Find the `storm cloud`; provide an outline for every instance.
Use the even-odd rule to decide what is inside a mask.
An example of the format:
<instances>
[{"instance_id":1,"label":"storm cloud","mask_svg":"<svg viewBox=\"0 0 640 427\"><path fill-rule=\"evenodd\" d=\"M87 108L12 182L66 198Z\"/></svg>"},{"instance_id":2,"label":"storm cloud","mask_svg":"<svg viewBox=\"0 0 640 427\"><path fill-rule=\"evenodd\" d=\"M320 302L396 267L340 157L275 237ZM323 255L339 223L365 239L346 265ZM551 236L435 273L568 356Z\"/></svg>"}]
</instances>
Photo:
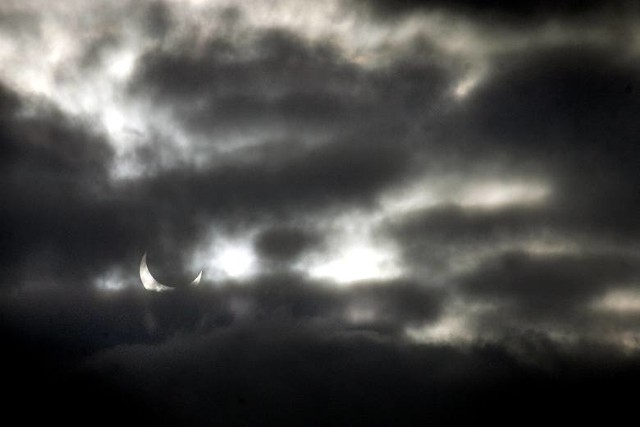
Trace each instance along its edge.
<instances>
[{"instance_id":1,"label":"storm cloud","mask_svg":"<svg viewBox=\"0 0 640 427\"><path fill-rule=\"evenodd\" d=\"M236 2L226 0L57 2L5 1L0 10L0 192L0 325L6 345L7 382L18 401L39 388L34 400L53 418L64 417L70 400L109 416L197 425L251 425L263 422L354 425L481 420L509 421L504 405L542 419L553 413L564 419L610 419L611 410L629 403L624 391L637 378L640 293L639 91L640 11L633 2L550 2L334 0L318 4L306 1ZM149 293L140 285L138 266L145 252L152 275L173 290ZM200 286L185 286L202 270ZM89 401L81 390L96 394L101 403Z\"/></svg>"}]
</instances>

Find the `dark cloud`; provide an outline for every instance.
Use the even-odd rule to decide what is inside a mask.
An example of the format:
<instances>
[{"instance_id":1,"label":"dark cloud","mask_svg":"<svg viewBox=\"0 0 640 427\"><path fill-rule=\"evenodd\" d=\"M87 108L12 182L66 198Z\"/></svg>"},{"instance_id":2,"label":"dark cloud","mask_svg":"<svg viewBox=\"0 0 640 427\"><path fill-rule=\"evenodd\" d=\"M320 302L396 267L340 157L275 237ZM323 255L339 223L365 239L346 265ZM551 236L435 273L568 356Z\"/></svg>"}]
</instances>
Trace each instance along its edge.
<instances>
[{"instance_id":1,"label":"dark cloud","mask_svg":"<svg viewBox=\"0 0 640 427\"><path fill-rule=\"evenodd\" d=\"M634 184L639 178L637 169L628 161L637 157L637 99L631 90L637 83L636 65L617 53L593 49L573 51L550 49L505 58L502 69L498 70L465 99L434 132L437 143L429 145L434 156L442 156L444 169L462 169L461 174L480 180L499 177L507 182L511 179L546 183L549 195L534 203L514 201L497 206L463 205L452 202L416 211L389 221L391 234L400 242L406 262L418 275L429 274L446 283L451 282L451 272L470 259L479 267L461 278L460 292L466 297L496 304L499 308L483 317L488 324L479 328L485 331L504 331L504 326L519 328L526 324L554 328L584 331L583 324L595 330L606 322L589 307L592 302L614 288L630 289L638 280L635 252L628 252L638 235L637 219L640 206ZM552 246L565 241L567 245L564 252L554 252ZM528 251L537 244L541 248L537 255ZM549 253L544 255L545 242L551 242ZM608 253L606 248L618 248Z\"/></svg>"},{"instance_id":2,"label":"dark cloud","mask_svg":"<svg viewBox=\"0 0 640 427\"><path fill-rule=\"evenodd\" d=\"M104 218L115 212L102 197L107 189L107 169L112 153L105 141L89 131L80 123L75 122L56 109L45 106L29 117L22 112L22 103L18 95L5 90L2 103L2 132L0 136L2 147L1 173L3 185L0 190L7 206L1 213L2 256L0 262L8 280L3 280L3 285L14 285L20 282L17 276L43 273L50 276L30 279L47 281L62 270L69 274L69 267L80 277L87 278L87 266L75 261L75 257L88 257L84 260L108 260L118 248L122 230L127 228L115 218L106 222Z\"/></svg>"},{"instance_id":3,"label":"dark cloud","mask_svg":"<svg viewBox=\"0 0 640 427\"><path fill-rule=\"evenodd\" d=\"M414 116L422 116L430 101L441 95L450 79L442 66L432 61L413 61L379 71L362 69L347 58L332 44L324 42L309 43L292 32L271 29L252 33L251 42L231 44L226 37L211 38L202 49L166 50L154 50L145 55L131 87L132 93L149 95L154 101L167 104L190 132L203 132L213 144L225 137L214 133L242 129L256 129L261 132L277 129L308 133L361 132L363 128L398 132L397 125Z\"/></svg>"},{"instance_id":4,"label":"dark cloud","mask_svg":"<svg viewBox=\"0 0 640 427\"><path fill-rule=\"evenodd\" d=\"M273 421L363 424L482 420L509 421L511 412L503 412L506 404L511 410L526 411L536 402L532 417L565 416L611 419L613 408L626 405L627 387L636 382L637 368L633 358L587 343L567 348L537 334L516 335L498 344L466 347L407 344L360 327L355 329L336 322L315 322L308 316L333 305L342 291L271 279L256 284L256 290L230 289L255 298L279 315L268 315L261 309L252 310L253 317L209 323L196 329L189 323L198 316L224 308L225 291L152 295L141 291L109 294L79 292L25 293L3 296L3 336L7 347L2 357L10 371L5 377L5 385L13 391L8 401L17 402L28 397L41 411L23 415L29 419L65 419L74 423L82 420L85 414L69 408L69 401L95 413L105 412L104 419L149 419L203 425L216 421L233 424ZM404 298L415 299L416 287L406 284L395 287L391 283L347 291L381 298L380 302L399 301L398 310L405 305ZM149 311L162 320L152 327L145 317ZM585 403L596 404L593 412L578 411Z\"/></svg>"},{"instance_id":5,"label":"dark cloud","mask_svg":"<svg viewBox=\"0 0 640 427\"><path fill-rule=\"evenodd\" d=\"M634 117L639 98L626 88L637 86L637 66L624 59L616 58L598 50L575 52L561 50L536 54L514 62L479 88L462 107L459 114L452 115L452 123L446 127L446 141L457 141L452 150L462 150L476 162L497 157L511 162L511 168L527 175L537 174L551 185L553 196L546 209L537 209L541 216L537 219L561 232L566 228L591 234L614 235L619 238L637 233L638 193L631 187L638 179L637 170L629 160L638 156L638 124ZM535 209L523 214L533 218Z\"/></svg>"},{"instance_id":6,"label":"dark cloud","mask_svg":"<svg viewBox=\"0 0 640 427\"><path fill-rule=\"evenodd\" d=\"M97 355L86 364L77 379L67 380L50 400L56 403L68 396L77 397L73 385L108 396L105 417L126 416L130 407L135 408L134 417L164 415L164 421L208 426L212 421L228 424L249 424L269 422L362 425L413 424L417 422L461 422L490 420L499 424L511 423L514 413L528 413L528 420L541 422L549 417L561 420L621 420L632 401L628 392L637 378L637 367L632 358L601 354L596 347L584 346L584 352L592 356L576 359L562 351L549 353L547 369L520 364L504 346L477 346L463 351L450 347L397 345L370 339L363 335L338 333L330 328L299 326L278 322L244 324L203 335L179 335L162 344L122 346ZM544 347L544 340L524 337L516 344ZM124 406L106 392L125 394L128 405ZM103 407L91 398L87 408ZM88 399L80 397L75 401L84 402Z\"/></svg>"},{"instance_id":7,"label":"dark cloud","mask_svg":"<svg viewBox=\"0 0 640 427\"><path fill-rule=\"evenodd\" d=\"M358 318L359 311L363 310L366 316L366 311L372 309L375 314L372 320L355 320L359 322L375 324L381 320L389 324L399 324L403 326L420 326L430 322L436 320L442 311L443 295L441 291L408 281L392 281L388 283L373 284L368 286L361 286L352 290L350 296L351 314Z\"/></svg>"},{"instance_id":8,"label":"dark cloud","mask_svg":"<svg viewBox=\"0 0 640 427\"><path fill-rule=\"evenodd\" d=\"M408 425L475 421L514 424L513 412L533 422L619 421L632 402L626 389L637 382L638 311L637 303L640 195L638 191L639 79L631 3L603 2L368 1L380 14L355 13L363 2L342 4L347 19L309 2L314 28L301 28L296 19L275 16L291 6L286 2L262 17L244 6L179 10L170 2L100 4L86 14L61 4L58 8L0 7L0 32L10 34L0 92L0 318L8 409L28 403L38 408L30 417L87 422L79 407L106 421L187 425L317 424L326 425ZM353 268L369 268L369 251L399 262L382 277L337 284L335 278L314 279L308 263L337 261L352 245L364 247ZM205 269L201 285L153 293L139 285L138 262L145 251L153 274L163 283L190 283L196 257ZM214 275L227 244L255 252L258 267L249 275ZM462 76L485 71L465 95L454 91ZM419 21L436 8L439 25L421 29Z\"/></svg>"},{"instance_id":9,"label":"dark cloud","mask_svg":"<svg viewBox=\"0 0 640 427\"><path fill-rule=\"evenodd\" d=\"M92 131L90 123L73 120L57 109L45 103L39 106L37 99L22 99L15 93L5 88L2 98L2 130L0 134L2 157L0 161L3 186L0 191L7 204L0 215L0 229L2 252L0 263L3 273L2 286L14 287L27 283L48 286L55 282L79 286L92 286L96 276L115 266L131 267L130 260L140 257L147 244L153 249L165 248L167 242L192 241L196 228L191 221L178 222L185 217L179 214L174 219L165 212L156 212L153 198L132 194L112 185L109 169L114 159L113 150L103 136ZM24 113L29 107L34 111L28 114Z\"/></svg>"},{"instance_id":10,"label":"dark cloud","mask_svg":"<svg viewBox=\"0 0 640 427\"><path fill-rule=\"evenodd\" d=\"M338 120L346 114L353 115L369 107L360 103L357 97L350 95L358 84L358 70L341 61L335 51L329 45L309 45L292 33L272 30L256 37L256 42L248 46L236 46L221 38L211 40L201 52L153 51L145 56L132 89L136 93L142 90L151 93L153 97L169 104L192 131L200 129L204 132L231 127L255 126L270 127L277 125L315 125Z\"/></svg>"},{"instance_id":11,"label":"dark cloud","mask_svg":"<svg viewBox=\"0 0 640 427\"><path fill-rule=\"evenodd\" d=\"M381 188L402 177L409 162L409 152L386 140L379 135L361 135L358 139L338 141L317 147L303 148L296 144L283 144L281 149L276 149L273 157L269 153L252 161L239 163L231 162L218 168L201 171L178 169L168 171L141 183L137 191L145 191L156 200L160 209L183 211L189 209L200 214L232 215L239 212L243 214L237 222L267 213L276 213L287 216L302 209L316 208L331 210L334 206L372 203L374 197ZM176 205L175 200L183 200L182 205Z\"/></svg>"},{"instance_id":12,"label":"dark cloud","mask_svg":"<svg viewBox=\"0 0 640 427\"><path fill-rule=\"evenodd\" d=\"M101 375L106 365L132 360L145 360L145 368L142 372L141 395L173 408L173 412L190 423L203 424L213 419L220 422L253 423L267 420L291 423L316 421L352 424L385 424L392 421L407 422L439 418L438 403L455 397L455 386L446 384L451 380L440 377L443 371L470 372L472 363L489 368L493 356L488 354L469 363L464 356L445 349L432 351L407 348L400 349L356 335L340 335L330 329L301 327L272 322L261 325L244 325L202 337L180 337L158 348L140 346L116 349L93 360L89 368ZM195 359L209 361L197 377L192 377L191 367ZM122 375L114 380L129 389L129 367L124 364ZM167 399L162 390L169 388L180 394L185 393L185 399ZM191 349L187 352L176 352L177 349ZM491 375L487 370L482 375Z\"/></svg>"},{"instance_id":13,"label":"dark cloud","mask_svg":"<svg viewBox=\"0 0 640 427\"><path fill-rule=\"evenodd\" d=\"M0 117L5 122L11 119L14 115L16 111L20 106L20 100L17 94L13 93L9 88L4 85L0 85L0 113L3 113Z\"/></svg>"},{"instance_id":14,"label":"dark cloud","mask_svg":"<svg viewBox=\"0 0 640 427\"><path fill-rule=\"evenodd\" d=\"M6 267L16 279L28 270L42 274L76 279L79 283L93 274L114 265L127 265L147 250L161 262L160 280L181 280L192 275L185 267L184 253L175 249L196 244L198 235L212 218L225 219L228 223L241 225L274 214L290 216L310 208L331 210L340 205L370 204L379 190L403 176L410 162L409 147L394 140L391 132L369 132L344 137L323 145L306 147L296 141L272 143L263 151L246 152L246 158L233 158L216 168L200 170L179 167L160 171L133 184L112 182L108 171L114 160L112 150L101 135L94 134L85 123L71 121L60 112L47 107L38 110L35 116L26 119L18 115L19 97L8 93L3 102L7 118L3 145L6 179L13 184L3 189L12 207L4 212L7 253ZM42 261L35 261L29 254L39 256ZM151 151L144 161L153 161Z\"/></svg>"},{"instance_id":15,"label":"dark cloud","mask_svg":"<svg viewBox=\"0 0 640 427\"><path fill-rule=\"evenodd\" d=\"M430 323L438 318L444 301L442 292L417 283L396 281L363 283L351 289L340 288L328 282L310 280L298 275L278 273L258 277L240 284L236 282L219 283L216 287L185 288L165 293L148 293L138 286L120 291L87 289L25 289L2 295L0 303L3 308L4 324L25 336L42 341L43 346L55 346L68 353L69 362L117 344L162 341L175 333L203 332L244 322L278 320L291 323L329 324L348 330L353 328L389 336L401 335L406 326ZM353 317L353 310L366 310L367 316L364 320Z\"/></svg>"},{"instance_id":16,"label":"dark cloud","mask_svg":"<svg viewBox=\"0 0 640 427\"><path fill-rule=\"evenodd\" d=\"M587 47L576 49L553 49L504 60L504 70L496 72L489 82L480 88L464 107L468 114L463 122L463 129L468 126L482 132L481 142L497 140L504 144L548 156L575 155L577 150L584 150L588 154L595 150L614 155L616 150L633 149L633 138L637 124L631 117L638 100L628 88L637 84L637 65L612 52ZM523 114L526 109L531 114Z\"/></svg>"},{"instance_id":17,"label":"dark cloud","mask_svg":"<svg viewBox=\"0 0 640 427\"><path fill-rule=\"evenodd\" d=\"M400 14L405 15L422 10L442 9L461 13L473 16L495 19L516 19L520 22L539 19L564 17L566 18L581 17L589 14L607 12L620 12L634 10L634 3L626 0L618 1L588 0L562 0L558 1L548 0L529 0L513 2L504 2L497 0L455 0L451 1L435 0L365 0L371 4L382 14L389 14L393 15Z\"/></svg>"},{"instance_id":18,"label":"dark cloud","mask_svg":"<svg viewBox=\"0 0 640 427\"><path fill-rule=\"evenodd\" d=\"M172 12L168 6L162 1L153 1L145 8L142 19L146 24L145 28L152 37L157 38L162 38L168 34L174 25L172 21Z\"/></svg>"},{"instance_id":19,"label":"dark cloud","mask_svg":"<svg viewBox=\"0 0 640 427\"><path fill-rule=\"evenodd\" d=\"M257 237L254 243L258 253L263 257L270 261L278 263L284 263L293 261L300 257L304 252L309 250L321 243L317 235L302 228L290 227L274 227L266 230Z\"/></svg>"},{"instance_id":20,"label":"dark cloud","mask_svg":"<svg viewBox=\"0 0 640 427\"><path fill-rule=\"evenodd\" d=\"M530 255L522 253L508 253L491 260L462 280L463 290L472 295L491 300L503 298L516 303L521 311L545 312L568 311L581 306L596 296L604 294L607 289L619 287L623 284L640 279L637 258L612 254L572 255Z\"/></svg>"},{"instance_id":21,"label":"dark cloud","mask_svg":"<svg viewBox=\"0 0 640 427\"><path fill-rule=\"evenodd\" d=\"M243 285L181 290L171 293L150 294L139 288L120 292L58 289L3 293L0 301L3 337L9 348L2 357L11 373L5 377L7 387L13 388L12 399L30 398L43 409L35 418L57 419L64 415L67 400L108 411L107 418L126 415L132 417L174 419L199 425L212 418L224 420L276 417L291 398L303 405L284 417L307 416L316 399L342 389L327 379L317 382L327 374L351 370L344 363L357 365L361 348L352 346L353 339L363 341L362 357L371 357L366 349L369 335L381 340L401 336L402 325L433 321L439 309L439 296L435 292L410 284L374 283L347 290L293 276L279 275L264 277ZM367 323L354 324L348 316L349 307L364 300L375 306L377 318L370 318ZM391 347L360 368L362 377L368 368L384 364L396 351ZM308 364L332 365L327 372L305 370ZM333 345L324 341L346 334L335 355ZM340 402L338 416L350 416L350 406ZM360 406L370 403L367 393L357 392ZM156 372L155 379L147 378L143 365ZM290 388L304 385L309 389L301 395ZM407 312L402 308L407 297L413 299ZM346 386L359 387L358 378L352 378ZM177 395L186 406L173 406ZM246 415L235 414L248 404ZM310 395L318 386L321 396ZM139 386L132 381L134 377L143 380ZM394 387L400 387L405 379L398 379ZM350 398L337 394L334 399ZM73 413L64 416L77 419Z\"/></svg>"},{"instance_id":22,"label":"dark cloud","mask_svg":"<svg viewBox=\"0 0 640 427\"><path fill-rule=\"evenodd\" d=\"M184 200L183 206L194 204L194 212L218 215L224 212L242 212L242 219L267 212L288 216L319 208L331 210L344 205L368 205L386 186L402 180L412 171L416 147L412 138L415 129L428 115L430 104L443 97L450 81L443 68L430 61L409 62L369 72L344 59L335 47L327 43L310 43L290 32L271 29L252 33L251 42L233 44L225 37L212 38L200 49L154 50L142 57L134 79L130 86L131 96L139 96L166 107L173 113L188 135L205 139L193 149L207 153L233 146L233 131L252 131L258 135L257 143L220 153L210 168L195 171L180 167L163 171L140 185L160 200ZM148 164L162 163L161 151L144 147L136 154Z\"/></svg>"},{"instance_id":23,"label":"dark cloud","mask_svg":"<svg viewBox=\"0 0 640 427\"><path fill-rule=\"evenodd\" d=\"M525 237L534 233L538 229L551 221L552 213L545 209L526 206L513 206L500 209L490 209L479 207L464 207L452 204L425 210L403 219L394 230L400 238L404 239L409 243L417 243L426 240L440 244L480 244L484 242L519 237Z\"/></svg>"},{"instance_id":24,"label":"dark cloud","mask_svg":"<svg viewBox=\"0 0 640 427\"><path fill-rule=\"evenodd\" d=\"M499 176L543 182L549 187L549 196L538 204L514 203L492 208L449 204L414 212L395 221L399 226L394 229L409 245L436 241L440 244L481 244L517 238L530 238L551 232L558 236L586 237L628 243L637 235L638 193L632 186L638 181L637 170L629 161L637 156L637 122L634 117L638 99L627 88L636 85L636 67L624 60L610 59L602 51L574 52L558 51L510 59L511 64L482 85L448 118L451 122L436 130L438 143L429 145L434 155L443 157L443 170L461 168L468 174L483 179Z\"/></svg>"}]
</instances>

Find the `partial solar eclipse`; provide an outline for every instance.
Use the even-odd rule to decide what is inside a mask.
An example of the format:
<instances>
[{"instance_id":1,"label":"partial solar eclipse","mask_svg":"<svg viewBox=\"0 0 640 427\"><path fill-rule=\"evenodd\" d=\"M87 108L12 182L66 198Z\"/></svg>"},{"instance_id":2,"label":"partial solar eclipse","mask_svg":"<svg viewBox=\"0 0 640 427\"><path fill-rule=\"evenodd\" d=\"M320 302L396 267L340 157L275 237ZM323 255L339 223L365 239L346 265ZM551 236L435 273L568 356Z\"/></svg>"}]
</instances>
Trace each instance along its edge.
<instances>
[{"instance_id":1,"label":"partial solar eclipse","mask_svg":"<svg viewBox=\"0 0 640 427\"><path fill-rule=\"evenodd\" d=\"M145 253L142 258L140 265L140 278L143 285L145 289L149 291L160 292L173 290L177 287L173 286L169 286L162 284L155 279L148 268L147 263L147 254ZM203 273L204 272L200 271L196 278L191 282L189 286L197 286L200 282Z\"/></svg>"}]
</instances>

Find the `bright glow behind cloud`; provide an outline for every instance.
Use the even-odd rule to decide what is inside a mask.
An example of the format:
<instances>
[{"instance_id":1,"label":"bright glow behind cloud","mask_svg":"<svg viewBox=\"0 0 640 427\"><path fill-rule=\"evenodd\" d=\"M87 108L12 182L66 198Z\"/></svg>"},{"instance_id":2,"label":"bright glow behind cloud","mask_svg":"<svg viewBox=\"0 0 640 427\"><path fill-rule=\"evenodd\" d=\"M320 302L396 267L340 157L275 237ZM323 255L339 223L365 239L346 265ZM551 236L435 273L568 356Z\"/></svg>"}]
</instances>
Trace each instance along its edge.
<instances>
[{"instance_id":1,"label":"bright glow behind cloud","mask_svg":"<svg viewBox=\"0 0 640 427\"><path fill-rule=\"evenodd\" d=\"M342 246L332 255L312 263L308 268L309 274L313 277L330 279L340 283L346 284L364 280L379 279L390 279L398 276L400 272L393 252L385 248L379 247L372 243L366 242L356 242Z\"/></svg>"},{"instance_id":2,"label":"bright glow behind cloud","mask_svg":"<svg viewBox=\"0 0 640 427\"><path fill-rule=\"evenodd\" d=\"M593 308L598 311L621 314L640 313L640 291L626 289L624 290L614 290L609 292L603 297L593 304Z\"/></svg>"}]
</instances>

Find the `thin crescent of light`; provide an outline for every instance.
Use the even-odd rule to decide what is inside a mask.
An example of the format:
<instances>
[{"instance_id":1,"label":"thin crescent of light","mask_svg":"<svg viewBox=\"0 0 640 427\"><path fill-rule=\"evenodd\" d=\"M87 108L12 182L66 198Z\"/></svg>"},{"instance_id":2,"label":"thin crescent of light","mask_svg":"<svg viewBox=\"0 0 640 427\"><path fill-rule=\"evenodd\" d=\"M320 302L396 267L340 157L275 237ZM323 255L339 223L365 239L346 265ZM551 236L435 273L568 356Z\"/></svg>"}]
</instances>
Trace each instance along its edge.
<instances>
[{"instance_id":1,"label":"thin crescent of light","mask_svg":"<svg viewBox=\"0 0 640 427\"><path fill-rule=\"evenodd\" d=\"M174 288L162 284L155 279L148 268L146 259L148 255L145 253L142 258L140 265L140 278L143 285L145 289L149 291L160 292L174 290ZM197 286L200 282L203 273L201 270L198 276L189 284L192 286Z\"/></svg>"}]
</instances>

